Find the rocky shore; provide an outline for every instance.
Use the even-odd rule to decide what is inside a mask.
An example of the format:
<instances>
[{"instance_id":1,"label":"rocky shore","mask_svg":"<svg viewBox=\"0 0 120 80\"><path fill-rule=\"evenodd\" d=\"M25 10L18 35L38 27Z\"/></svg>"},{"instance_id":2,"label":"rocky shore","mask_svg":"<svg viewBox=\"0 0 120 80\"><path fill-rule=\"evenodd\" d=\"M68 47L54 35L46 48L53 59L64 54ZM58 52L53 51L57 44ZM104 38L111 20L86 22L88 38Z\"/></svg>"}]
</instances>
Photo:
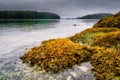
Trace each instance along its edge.
<instances>
[{"instance_id":1,"label":"rocky shore","mask_svg":"<svg viewBox=\"0 0 120 80\"><path fill-rule=\"evenodd\" d=\"M50 39L52 40L43 41L41 45L36 47L33 47L22 56L21 57L22 62L30 68L27 69L31 69L30 67L34 68L34 70L26 70L35 72L36 76L41 78L39 79L42 80L88 80L96 80L94 79L103 80L119 80L120 78L120 32L119 26L120 22L119 16L120 18L120 13L117 13L117 14L104 18L99 21L95 24L93 28L88 29L73 36L68 38ZM24 74L23 76L25 76L25 75L29 77L31 76L32 78L28 78L33 80L36 79L33 75L31 75L31 72L27 72L29 73L28 75ZM104 19L105 19L106 22L104 22ZM103 25L105 26L101 26L101 24ZM41 76L44 75L45 77ZM111 25L108 24L111 23Z\"/></svg>"}]
</instances>

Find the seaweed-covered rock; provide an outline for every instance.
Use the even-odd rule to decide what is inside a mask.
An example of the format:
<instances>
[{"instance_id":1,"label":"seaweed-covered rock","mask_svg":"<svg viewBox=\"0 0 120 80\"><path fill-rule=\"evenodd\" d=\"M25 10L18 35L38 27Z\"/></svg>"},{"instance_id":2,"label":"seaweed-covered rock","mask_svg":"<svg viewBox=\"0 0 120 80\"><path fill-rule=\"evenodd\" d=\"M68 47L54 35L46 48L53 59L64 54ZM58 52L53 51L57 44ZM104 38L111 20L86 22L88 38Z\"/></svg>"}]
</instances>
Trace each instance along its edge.
<instances>
[{"instance_id":1,"label":"seaweed-covered rock","mask_svg":"<svg viewBox=\"0 0 120 80\"><path fill-rule=\"evenodd\" d=\"M120 52L119 54L120 50L120 28L119 30L120 26L120 12L118 13L117 14L106 17L100 20L95 24L94 24L93 28L88 29L69 38L70 39L75 42L78 43L86 44L93 47L90 49L92 49L96 52L92 52L94 53L91 57L90 61L92 65L93 66L92 71L96 77L97 80L120 80ZM94 50L94 47L96 49ZM96 47L99 46L98 48ZM99 47L104 47L102 48Z\"/></svg>"},{"instance_id":2,"label":"seaweed-covered rock","mask_svg":"<svg viewBox=\"0 0 120 80\"><path fill-rule=\"evenodd\" d=\"M75 43L68 39L61 38L59 39L54 39L46 41L43 42L40 46L32 48L21 57L22 61L25 63L29 64L31 66L37 66L41 68L43 70L47 72L54 72L54 73L65 70L65 69L72 68L74 65L79 64L86 61L90 60L90 58L92 54L92 52L90 48L85 46L86 45L80 45Z\"/></svg>"},{"instance_id":3,"label":"seaweed-covered rock","mask_svg":"<svg viewBox=\"0 0 120 80\"><path fill-rule=\"evenodd\" d=\"M35 66L41 68L41 70L48 72L52 72L56 73L62 71L63 71L66 69L72 68L73 66L79 64L83 62L90 61L90 62L92 65L93 66L92 71L96 77L97 80L119 80L120 76L120 35L120 12L116 14L102 19L97 23L94 26L94 28L90 28L84 31L66 39L66 38L53 39L45 41L43 41L41 45L36 47L31 48L29 51L24 54L21 58L24 64L25 63L30 65L28 66ZM82 44L77 44L80 43Z\"/></svg>"},{"instance_id":4,"label":"seaweed-covered rock","mask_svg":"<svg viewBox=\"0 0 120 80\"><path fill-rule=\"evenodd\" d=\"M70 39L74 42L76 43L80 43L85 44L91 46L98 46L102 47L113 48L120 52L120 29L118 28L90 28L86 30L81 32L82 33L77 33L77 34L71 37L68 38Z\"/></svg>"},{"instance_id":5,"label":"seaweed-covered rock","mask_svg":"<svg viewBox=\"0 0 120 80\"><path fill-rule=\"evenodd\" d=\"M120 77L120 53L119 53L112 49L103 49L101 50L99 49L96 54L92 55L90 62L91 62L92 66L93 66L92 71L96 77L97 79L98 80L114 80L112 79L116 80L120 80L118 78ZM118 75L119 77L117 77Z\"/></svg>"},{"instance_id":6,"label":"seaweed-covered rock","mask_svg":"<svg viewBox=\"0 0 120 80\"><path fill-rule=\"evenodd\" d=\"M116 28L90 28L88 29L87 29L81 32L76 34L73 36L69 37L69 39L76 43L80 43L85 44L91 45L90 44L93 39L93 37L94 37L101 33L106 33L113 32L120 31L120 29Z\"/></svg>"},{"instance_id":7,"label":"seaweed-covered rock","mask_svg":"<svg viewBox=\"0 0 120 80\"><path fill-rule=\"evenodd\" d=\"M101 28L99 27L106 27L110 28L113 27L120 28L120 12L116 13L118 14L113 15L103 18L100 20L95 24L94 25L93 27L96 28L97 27Z\"/></svg>"},{"instance_id":8,"label":"seaweed-covered rock","mask_svg":"<svg viewBox=\"0 0 120 80\"><path fill-rule=\"evenodd\" d=\"M116 31L116 32L102 33L101 33L94 37L92 42L91 46L98 46L102 47L113 48L120 52L120 31Z\"/></svg>"}]
</instances>

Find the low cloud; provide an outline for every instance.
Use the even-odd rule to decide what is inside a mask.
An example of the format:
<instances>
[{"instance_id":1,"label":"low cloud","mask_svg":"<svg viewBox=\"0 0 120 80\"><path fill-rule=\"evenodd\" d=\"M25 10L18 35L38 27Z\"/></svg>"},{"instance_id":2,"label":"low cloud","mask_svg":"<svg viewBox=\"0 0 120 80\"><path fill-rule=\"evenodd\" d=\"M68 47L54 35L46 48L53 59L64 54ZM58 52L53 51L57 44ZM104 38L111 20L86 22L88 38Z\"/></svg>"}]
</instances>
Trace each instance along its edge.
<instances>
[{"instance_id":1,"label":"low cloud","mask_svg":"<svg viewBox=\"0 0 120 80\"><path fill-rule=\"evenodd\" d=\"M71 16L73 17L80 16L92 13L97 13L102 12L100 13L104 12L111 13L119 12L120 10L120 0L0 0L0 10L29 10L49 12L53 12L58 14L64 17L65 16L69 16L67 17Z\"/></svg>"}]
</instances>

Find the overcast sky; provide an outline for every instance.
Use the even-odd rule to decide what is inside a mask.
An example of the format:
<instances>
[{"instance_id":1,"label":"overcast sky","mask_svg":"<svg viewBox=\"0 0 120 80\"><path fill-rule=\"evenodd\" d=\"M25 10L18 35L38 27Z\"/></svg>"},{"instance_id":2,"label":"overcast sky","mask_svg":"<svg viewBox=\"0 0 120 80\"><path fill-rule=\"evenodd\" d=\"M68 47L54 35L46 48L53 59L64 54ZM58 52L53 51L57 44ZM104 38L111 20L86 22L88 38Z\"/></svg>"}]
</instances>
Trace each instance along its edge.
<instances>
[{"instance_id":1,"label":"overcast sky","mask_svg":"<svg viewBox=\"0 0 120 80\"><path fill-rule=\"evenodd\" d=\"M102 12L109 13L115 13L120 11L120 0L0 0L0 10L31 10L43 12L51 12L56 13L63 17L76 17L88 14L99 13L104 13Z\"/></svg>"}]
</instances>

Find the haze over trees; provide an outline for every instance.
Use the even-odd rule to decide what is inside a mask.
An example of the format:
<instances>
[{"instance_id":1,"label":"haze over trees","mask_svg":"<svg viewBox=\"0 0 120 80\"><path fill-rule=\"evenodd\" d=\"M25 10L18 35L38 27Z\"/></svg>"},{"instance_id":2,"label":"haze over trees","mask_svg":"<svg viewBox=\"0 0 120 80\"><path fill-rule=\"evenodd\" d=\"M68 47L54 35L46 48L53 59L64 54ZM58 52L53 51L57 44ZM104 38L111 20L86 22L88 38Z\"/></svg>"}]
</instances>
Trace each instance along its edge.
<instances>
[{"instance_id":1,"label":"haze over trees","mask_svg":"<svg viewBox=\"0 0 120 80\"><path fill-rule=\"evenodd\" d=\"M44 12L30 11L0 11L0 19L60 19L60 16L54 13Z\"/></svg>"},{"instance_id":2,"label":"haze over trees","mask_svg":"<svg viewBox=\"0 0 120 80\"><path fill-rule=\"evenodd\" d=\"M100 13L96 14L89 14L81 17L77 17L77 19L100 19L105 17L108 16L113 15L110 13Z\"/></svg>"}]
</instances>

